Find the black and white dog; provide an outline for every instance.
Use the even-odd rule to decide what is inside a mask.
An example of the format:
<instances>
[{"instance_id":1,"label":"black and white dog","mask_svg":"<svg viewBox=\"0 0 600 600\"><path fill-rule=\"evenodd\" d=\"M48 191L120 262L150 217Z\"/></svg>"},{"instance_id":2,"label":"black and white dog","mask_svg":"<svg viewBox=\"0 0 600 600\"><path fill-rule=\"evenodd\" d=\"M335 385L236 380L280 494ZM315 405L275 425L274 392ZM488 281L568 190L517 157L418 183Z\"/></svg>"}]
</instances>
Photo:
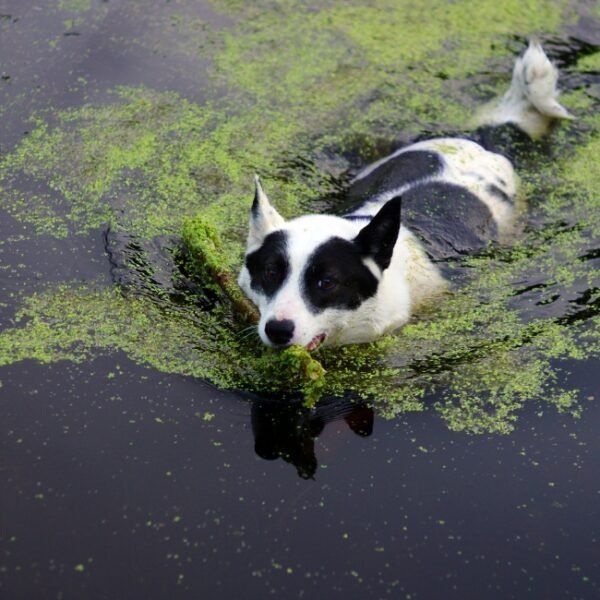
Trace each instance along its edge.
<instances>
[{"instance_id":1,"label":"black and white dog","mask_svg":"<svg viewBox=\"0 0 600 600\"><path fill-rule=\"evenodd\" d=\"M312 351L321 344L365 343L404 325L422 301L444 290L446 282L434 260L484 247L489 241L502 239L514 224L517 179L512 164L505 156L490 151L470 139L442 138L422 141L399 150L362 170L351 185L350 194L360 201L357 208L345 216L307 215L286 222L270 203L256 176L256 194L252 208L245 260L238 283L260 310L259 336L267 344L278 348L297 343ZM523 56L516 61L510 88L500 101L482 112L479 124L492 128L510 124L534 139L545 134L552 120L570 118L568 111L557 102L557 70L538 43L532 41Z\"/></svg>"}]
</instances>

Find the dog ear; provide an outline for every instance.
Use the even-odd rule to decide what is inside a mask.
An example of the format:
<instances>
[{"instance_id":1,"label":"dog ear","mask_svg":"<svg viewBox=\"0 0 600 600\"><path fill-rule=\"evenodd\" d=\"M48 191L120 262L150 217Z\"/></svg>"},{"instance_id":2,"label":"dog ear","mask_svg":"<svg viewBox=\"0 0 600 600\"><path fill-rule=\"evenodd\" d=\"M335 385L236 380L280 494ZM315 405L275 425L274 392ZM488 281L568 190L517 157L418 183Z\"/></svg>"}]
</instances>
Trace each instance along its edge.
<instances>
[{"instance_id":1,"label":"dog ear","mask_svg":"<svg viewBox=\"0 0 600 600\"><path fill-rule=\"evenodd\" d=\"M354 240L364 258L372 258L382 271L389 267L399 232L401 219L401 197L396 197L386 203L373 218L368 225L363 228Z\"/></svg>"},{"instance_id":2,"label":"dog ear","mask_svg":"<svg viewBox=\"0 0 600 600\"><path fill-rule=\"evenodd\" d=\"M262 188L258 175L255 175L255 195L251 210L251 215L248 239L247 243L249 247L260 245L265 236L271 232L282 227L285 223L284 219L272 206Z\"/></svg>"}]
</instances>

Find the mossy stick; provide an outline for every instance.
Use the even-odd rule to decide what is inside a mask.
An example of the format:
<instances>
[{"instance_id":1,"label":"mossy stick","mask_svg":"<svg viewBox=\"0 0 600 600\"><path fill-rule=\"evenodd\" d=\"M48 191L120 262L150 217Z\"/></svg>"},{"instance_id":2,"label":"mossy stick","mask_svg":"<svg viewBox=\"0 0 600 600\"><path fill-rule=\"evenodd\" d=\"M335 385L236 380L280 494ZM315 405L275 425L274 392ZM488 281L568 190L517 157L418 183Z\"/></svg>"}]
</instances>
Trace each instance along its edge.
<instances>
[{"instance_id":1,"label":"mossy stick","mask_svg":"<svg viewBox=\"0 0 600 600\"><path fill-rule=\"evenodd\" d=\"M213 282L217 284L233 305L234 309L243 319L252 324L257 324L260 317L259 313L254 304L249 301L237 284L234 274L228 269L222 244L218 232L200 216L184 220L182 235L183 241L189 250L191 263L193 268L209 277Z\"/></svg>"}]
</instances>

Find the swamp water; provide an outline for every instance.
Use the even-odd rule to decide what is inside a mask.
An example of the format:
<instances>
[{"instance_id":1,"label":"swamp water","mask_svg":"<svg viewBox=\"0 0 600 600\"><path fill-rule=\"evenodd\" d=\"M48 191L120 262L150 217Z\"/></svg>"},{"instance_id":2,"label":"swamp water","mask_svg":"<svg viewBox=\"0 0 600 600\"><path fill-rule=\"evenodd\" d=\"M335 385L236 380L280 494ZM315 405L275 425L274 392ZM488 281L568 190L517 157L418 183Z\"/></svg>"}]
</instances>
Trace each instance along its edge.
<instances>
[{"instance_id":1,"label":"swamp water","mask_svg":"<svg viewBox=\"0 0 600 600\"><path fill-rule=\"evenodd\" d=\"M56 0L46 2L0 1L0 189L1 205L0 466L0 594L8 598L133 597L374 597L593 597L597 594L600 443L596 434L598 371L599 97L598 10L589 2L372 2L368 3L230 2ZM344 209L344 188L357 169L416 136L466 128L475 108L507 88L512 62L530 34L537 34L561 70L562 101L578 118L557 128L548 140L524 149L518 165L528 205L517 240L446 266L457 287L398 334L371 345L318 352L327 373L323 401L310 411L290 392L290 373L273 370L256 337L236 324L218 292L187 269L179 237L184 219L200 214L220 231L229 268L239 265L255 171L261 173L271 199L283 214Z\"/></svg>"}]
</instances>

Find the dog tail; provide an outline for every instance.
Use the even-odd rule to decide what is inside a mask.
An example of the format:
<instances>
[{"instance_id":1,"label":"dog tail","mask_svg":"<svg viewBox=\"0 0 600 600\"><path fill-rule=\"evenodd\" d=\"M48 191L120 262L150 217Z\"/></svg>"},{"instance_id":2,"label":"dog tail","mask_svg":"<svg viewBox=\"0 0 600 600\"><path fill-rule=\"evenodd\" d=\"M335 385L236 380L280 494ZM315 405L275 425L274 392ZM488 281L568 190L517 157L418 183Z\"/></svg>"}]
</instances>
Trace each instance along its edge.
<instances>
[{"instance_id":1,"label":"dog tail","mask_svg":"<svg viewBox=\"0 0 600 600\"><path fill-rule=\"evenodd\" d=\"M482 108L476 118L476 126L490 126L495 127L511 122L533 139L538 139L546 134L555 120L575 118L558 101L559 92L557 88L557 82L559 74L557 67L550 61L538 41L532 39L524 54L516 60L513 71L511 85L503 97Z\"/></svg>"}]
</instances>

